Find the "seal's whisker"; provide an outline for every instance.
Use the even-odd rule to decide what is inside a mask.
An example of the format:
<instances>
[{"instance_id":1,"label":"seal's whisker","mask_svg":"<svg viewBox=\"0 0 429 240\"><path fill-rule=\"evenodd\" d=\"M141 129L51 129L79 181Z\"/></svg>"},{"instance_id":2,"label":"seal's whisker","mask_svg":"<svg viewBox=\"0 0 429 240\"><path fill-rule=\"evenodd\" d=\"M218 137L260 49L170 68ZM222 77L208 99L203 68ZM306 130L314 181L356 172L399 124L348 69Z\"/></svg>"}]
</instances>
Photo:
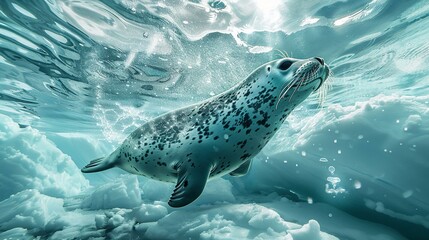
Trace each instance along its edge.
<instances>
[{"instance_id":1,"label":"seal's whisker","mask_svg":"<svg viewBox=\"0 0 429 240\"><path fill-rule=\"evenodd\" d=\"M280 50L278 49L273 49L278 52L276 55L273 56L279 55L281 59L282 58L287 58L288 57L287 54L286 54Z\"/></svg>"},{"instance_id":2,"label":"seal's whisker","mask_svg":"<svg viewBox=\"0 0 429 240\"><path fill-rule=\"evenodd\" d=\"M316 79L317 73L319 69L318 67L312 67L310 71L306 73L303 81L298 88L299 91L302 86L303 86L302 83L306 83L304 82L308 80L312 81Z\"/></svg>"},{"instance_id":3,"label":"seal's whisker","mask_svg":"<svg viewBox=\"0 0 429 240\"><path fill-rule=\"evenodd\" d=\"M295 78L287 84L282 90L279 95L278 98L276 105L276 110L278 107L278 105L282 99L286 96L288 92L297 81L299 81L299 78Z\"/></svg>"},{"instance_id":4,"label":"seal's whisker","mask_svg":"<svg viewBox=\"0 0 429 240\"><path fill-rule=\"evenodd\" d=\"M329 80L333 78L334 76L334 72L330 69L328 70L330 70L328 75L327 80Z\"/></svg>"},{"instance_id":5,"label":"seal's whisker","mask_svg":"<svg viewBox=\"0 0 429 240\"><path fill-rule=\"evenodd\" d=\"M300 88L307 78L308 74L305 74L305 76L301 78L299 84L298 83L298 87L295 88L289 99L290 102L295 92L300 89Z\"/></svg>"},{"instance_id":6,"label":"seal's whisker","mask_svg":"<svg viewBox=\"0 0 429 240\"><path fill-rule=\"evenodd\" d=\"M303 81L304 83L307 78L308 80L308 74L305 74L305 76L301 78L300 83L299 81L298 87L295 89L294 94L296 90L300 90L301 87L303 83ZM291 98L293 95L292 93L292 95Z\"/></svg>"},{"instance_id":7,"label":"seal's whisker","mask_svg":"<svg viewBox=\"0 0 429 240\"><path fill-rule=\"evenodd\" d=\"M291 101L293 96L296 91L297 91L298 87L296 87L289 98L289 103ZM300 80L300 84L299 85L304 81Z\"/></svg>"},{"instance_id":8,"label":"seal's whisker","mask_svg":"<svg viewBox=\"0 0 429 240\"><path fill-rule=\"evenodd\" d=\"M287 58L289 58L289 56L287 52L285 51L283 51L283 55Z\"/></svg>"},{"instance_id":9,"label":"seal's whisker","mask_svg":"<svg viewBox=\"0 0 429 240\"><path fill-rule=\"evenodd\" d=\"M280 53L276 53L274 56L274 57L278 56L280 59L285 57L281 54Z\"/></svg>"},{"instance_id":10,"label":"seal's whisker","mask_svg":"<svg viewBox=\"0 0 429 240\"><path fill-rule=\"evenodd\" d=\"M280 98L283 98L286 93L290 88L294 83L295 85L295 83L297 79L294 77L292 81L288 83L285 83L282 87L282 89L279 95Z\"/></svg>"},{"instance_id":11,"label":"seal's whisker","mask_svg":"<svg viewBox=\"0 0 429 240\"><path fill-rule=\"evenodd\" d=\"M279 93L278 99L276 105L276 110L278 107L279 102L280 104L281 99L283 99L285 95L286 95L289 90L293 85L295 81L294 79L293 81L292 81L284 87L280 94Z\"/></svg>"},{"instance_id":12,"label":"seal's whisker","mask_svg":"<svg viewBox=\"0 0 429 240\"><path fill-rule=\"evenodd\" d=\"M308 71L310 72L305 72L299 76L300 81L297 88L294 91L291 95L289 101L291 100L295 92L300 89L300 88L305 81L311 77L312 77L312 76L314 72L312 71ZM302 72L299 70L304 69L305 69L305 65L301 66L297 71L298 72Z\"/></svg>"},{"instance_id":13,"label":"seal's whisker","mask_svg":"<svg viewBox=\"0 0 429 240\"><path fill-rule=\"evenodd\" d=\"M328 92L328 87L325 87L324 90L323 95L321 101L322 101L321 104L321 106L324 102L327 96Z\"/></svg>"},{"instance_id":14,"label":"seal's whisker","mask_svg":"<svg viewBox=\"0 0 429 240\"><path fill-rule=\"evenodd\" d=\"M333 81L331 81L331 78L328 78L326 82L327 88L326 86L327 90L327 91L332 89L333 87Z\"/></svg>"},{"instance_id":15,"label":"seal's whisker","mask_svg":"<svg viewBox=\"0 0 429 240\"><path fill-rule=\"evenodd\" d=\"M281 98L284 98L287 94L290 89L298 82L300 81L300 78L299 77L295 77L294 79L290 84L286 90L286 91L283 92L281 96Z\"/></svg>"},{"instance_id":16,"label":"seal's whisker","mask_svg":"<svg viewBox=\"0 0 429 240\"><path fill-rule=\"evenodd\" d=\"M333 86L333 80L332 82L333 77L333 73L334 72L330 71L328 76L326 80L325 81L325 85L327 85L327 90L331 90Z\"/></svg>"},{"instance_id":17,"label":"seal's whisker","mask_svg":"<svg viewBox=\"0 0 429 240\"><path fill-rule=\"evenodd\" d=\"M327 85L323 84L319 90L318 94L319 102L318 107L322 107L328 91Z\"/></svg>"},{"instance_id":18,"label":"seal's whisker","mask_svg":"<svg viewBox=\"0 0 429 240\"><path fill-rule=\"evenodd\" d=\"M306 81L304 80L313 79L316 74L316 71L314 70L309 71L311 72L305 73L305 75L298 88L298 91L302 85L303 81L304 82Z\"/></svg>"},{"instance_id":19,"label":"seal's whisker","mask_svg":"<svg viewBox=\"0 0 429 240\"><path fill-rule=\"evenodd\" d=\"M333 79L333 73L334 72L330 71L327 78L323 84L320 88L318 93L319 101L319 107L322 107L325 100L330 89L331 91L333 84L332 77Z\"/></svg>"}]
</instances>

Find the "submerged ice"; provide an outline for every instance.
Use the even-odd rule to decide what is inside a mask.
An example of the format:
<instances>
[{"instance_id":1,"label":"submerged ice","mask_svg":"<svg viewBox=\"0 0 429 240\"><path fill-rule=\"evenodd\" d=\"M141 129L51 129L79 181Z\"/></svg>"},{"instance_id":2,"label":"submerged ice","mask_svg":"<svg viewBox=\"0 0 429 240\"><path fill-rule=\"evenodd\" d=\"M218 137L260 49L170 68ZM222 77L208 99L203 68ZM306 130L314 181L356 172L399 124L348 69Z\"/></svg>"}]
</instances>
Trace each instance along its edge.
<instances>
[{"instance_id":1,"label":"submerged ice","mask_svg":"<svg viewBox=\"0 0 429 240\"><path fill-rule=\"evenodd\" d=\"M139 239L403 239L426 239L429 234L429 196L426 185L429 150L429 83L428 4L424 1L367 0L363 1L240 1L96 1L6 1L0 7L0 238L29 239L40 237L49 239L92 238ZM108 154L131 132L143 123L165 112L192 104L227 90L261 64L280 57L277 49L297 58L323 57L333 72L332 87L321 107L316 97L309 99L298 107L273 139L254 160L248 175L240 178L227 177L209 182L201 197L188 207L174 210L166 204L174 185L128 175L118 170L83 177L79 169L93 159Z\"/></svg>"},{"instance_id":2,"label":"submerged ice","mask_svg":"<svg viewBox=\"0 0 429 240\"><path fill-rule=\"evenodd\" d=\"M0 115L0 158L2 159L0 171L0 185L1 187L0 200L4 200L13 194L26 189L34 189L54 197L66 197L76 195L82 191L89 187L89 183L82 175L71 158L58 149L54 143L47 139L45 135L36 130L31 127L22 128L8 116Z\"/></svg>"},{"instance_id":3,"label":"submerged ice","mask_svg":"<svg viewBox=\"0 0 429 240\"><path fill-rule=\"evenodd\" d=\"M425 145L429 133L425 123L408 119L427 119L427 112L422 111L429 98L425 97L391 97L381 96L345 109L338 105L331 106L331 110L318 113L318 119L327 118L319 128L302 128L304 134L309 134L293 150L272 154L271 150L278 149L277 141L269 145L266 151L271 153L267 161L262 161L264 154L257 158L248 176L241 178L220 179L209 183L203 194L192 207L173 211L166 203L173 186L127 175L118 176L99 186L90 187L75 165L69 165L67 171L73 173L74 181L63 182L64 185L74 183L67 195L60 182L56 182L58 187L47 191L41 187L29 185L21 191L14 185L3 185L2 191L16 193L0 203L2 214L2 236L22 238L48 234L51 239L62 239L77 236L84 238L108 236L114 238L128 238L132 236L153 239L163 238L174 239L179 237L223 239L227 238L294 239L338 239L319 231L321 228L339 238L364 239L379 239L373 236L384 236L388 239L403 239L397 233L383 226L363 221L346 214L337 208L365 217L355 211L372 211L421 226L428 226L426 194L417 189L424 189L424 182L418 180L424 178L426 149L419 150L416 146ZM20 136L22 141L32 139L45 139L40 150L49 149L62 159L71 159L58 149L41 133L29 127L21 128L7 116L1 116L4 123L1 131L2 143L8 143ZM377 167L371 158L362 155L368 148L368 141L375 140L389 145L379 147L375 158L389 163ZM325 179L341 175L342 182L335 181L336 187L347 190L333 194L324 192ZM398 108L409 115L393 121L386 114ZM291 191L303 200L308 196L309 202L293 202L281 196L290 196ZM403 162L403 155L407 155L407 169L398 172L394 166ZM2 178L9 179L18 173L14 167L2 173ZM404 175L408 169L416 179L396 177L392 174ZM49 168L56 169L64 163L52 159ZM344 159L337 154L338 143L344 146ZM45 162L35 162L31 167L35 169L43 169ZM396 155L385 152L384 148L398 150ZM37 183L37 174L25 174ZM365 165L374 165L371 169L361 172ZM338 136L347 131L352 137ZM381 179L388 175L389 184ZM377 128L375 122L382 124L384 128ZM81 190L72 192L80 184ZM327 161L320 161L320 156L324 156ZM3 147L1 154L8 154ZM28 151L21 146L19 151ZM362 127L354 130L356 124ZM301 149L309 153L303 155ZM355 229L348 233L345 229ZM54 171L51 175L61 174ZM286 163L282 159L290 159Z\"/></svg>"}]
</instances>

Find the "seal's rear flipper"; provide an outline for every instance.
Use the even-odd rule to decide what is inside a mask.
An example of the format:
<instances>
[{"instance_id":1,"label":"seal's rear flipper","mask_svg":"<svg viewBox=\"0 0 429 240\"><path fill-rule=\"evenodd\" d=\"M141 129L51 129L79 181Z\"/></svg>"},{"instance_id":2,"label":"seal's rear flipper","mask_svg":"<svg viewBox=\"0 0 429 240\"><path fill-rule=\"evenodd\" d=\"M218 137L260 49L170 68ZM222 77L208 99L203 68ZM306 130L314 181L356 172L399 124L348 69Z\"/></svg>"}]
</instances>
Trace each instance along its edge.
<instances>
[{"instance_id":1,"label":"seal's rear flipper","mask_svg":"<svg viewBox=\"0 0 429 240\"><path fill-rule=\"evenodd\" d=\"M115 152L105 158L100 158L93 160L87 165L83 168L80 170L84 173L98 172L101 171L114 167L115 167L116 163L115 164L116 156Z\"/></svg>"},{"instance_id":2,"label":"seal's rear flipper","mask_svg":"<svg viewBox=\"0 0 429 240\"><path fill-rule=\"evenodd\" d=\"M192 202L200 196L206 184L210 171L210 166L198 166L200 167L194 166L182 166L179 170L178 178L176 186L172 194L168 203L172 207L182 207Z\"/></svg>"}]
</instances>

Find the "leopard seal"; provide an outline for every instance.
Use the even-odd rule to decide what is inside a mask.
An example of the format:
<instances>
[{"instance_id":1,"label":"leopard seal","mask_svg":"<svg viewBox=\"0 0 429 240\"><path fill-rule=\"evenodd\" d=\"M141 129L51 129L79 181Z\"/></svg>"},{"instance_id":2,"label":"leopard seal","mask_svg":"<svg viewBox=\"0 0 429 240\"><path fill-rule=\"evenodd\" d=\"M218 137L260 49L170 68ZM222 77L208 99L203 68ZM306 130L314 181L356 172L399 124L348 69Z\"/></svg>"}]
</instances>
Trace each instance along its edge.
<instances>
[{"instance_id":1,"label":"leopard seal","mask_svg":"<svg viewBox=\"0 0 429 240\"><path fill-rule=\"evenodd\" d=\"M229 174L233 176L241 176L247 173L251 164L251 160L267 143L273 136L293 109L304 100L313 92L320 88L329 75L329 68L320 57L306 59L283 58L269 62L256 69L244 80L229 90L200 103L166 113L144 124L129 135L122 145L107 157L93 160L81 170L85 173L102 171L114 167L118 167L130 173L144 176L162 181L177 183L168 203L171 207L182 207L192 202L200 196L206 184L207 180Z\"/></svg>"}]
</instances>

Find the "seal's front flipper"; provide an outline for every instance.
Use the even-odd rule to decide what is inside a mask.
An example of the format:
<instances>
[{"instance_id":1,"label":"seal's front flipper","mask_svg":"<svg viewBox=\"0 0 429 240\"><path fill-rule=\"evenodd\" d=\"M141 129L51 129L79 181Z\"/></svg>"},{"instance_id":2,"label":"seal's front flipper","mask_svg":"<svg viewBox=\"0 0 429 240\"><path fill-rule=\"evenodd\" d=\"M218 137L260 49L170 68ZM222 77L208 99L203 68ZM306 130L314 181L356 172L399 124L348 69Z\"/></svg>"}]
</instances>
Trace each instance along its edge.
<instances>
[{"instance_id":1,"label":"seal's front flipper","mask_svg":"<svg viewBox=\"0 0 429 240\"><path fill-rule=\"evenodd\" d=\"M101 171L114 167L115 167L116 163L116 159L117 154L115 153L118 151L115 151L107 157L105 158L100 158L93 160L87 165L83 168L80 170L84 173L98 172Z\"/></svg>"},{"instance_id":2,"label":"seal's front flipper","mask_svg":"<svg viewBox=\"0 0 429 240\"><path fill-rule=\"evenodd\" d=\"M199 167L186 165L179 168L179 171L177 183L168 203L172 207L182 207L192 202L200 196L206 184L211 169L207 166L201 166Z\"/></svg>"},{"instance_id":3,"label":"seal's front flipper","mask_svg":"<svg viewBox=\"0 0 429 240\"><path fill-rule=\"evenodd\" d=\"M236 169L228 174L235 177L239 177L243 176L247 174L250 168L251 162L251 160L249 160L245 162Z\"/></svg>"}]
</instances>

